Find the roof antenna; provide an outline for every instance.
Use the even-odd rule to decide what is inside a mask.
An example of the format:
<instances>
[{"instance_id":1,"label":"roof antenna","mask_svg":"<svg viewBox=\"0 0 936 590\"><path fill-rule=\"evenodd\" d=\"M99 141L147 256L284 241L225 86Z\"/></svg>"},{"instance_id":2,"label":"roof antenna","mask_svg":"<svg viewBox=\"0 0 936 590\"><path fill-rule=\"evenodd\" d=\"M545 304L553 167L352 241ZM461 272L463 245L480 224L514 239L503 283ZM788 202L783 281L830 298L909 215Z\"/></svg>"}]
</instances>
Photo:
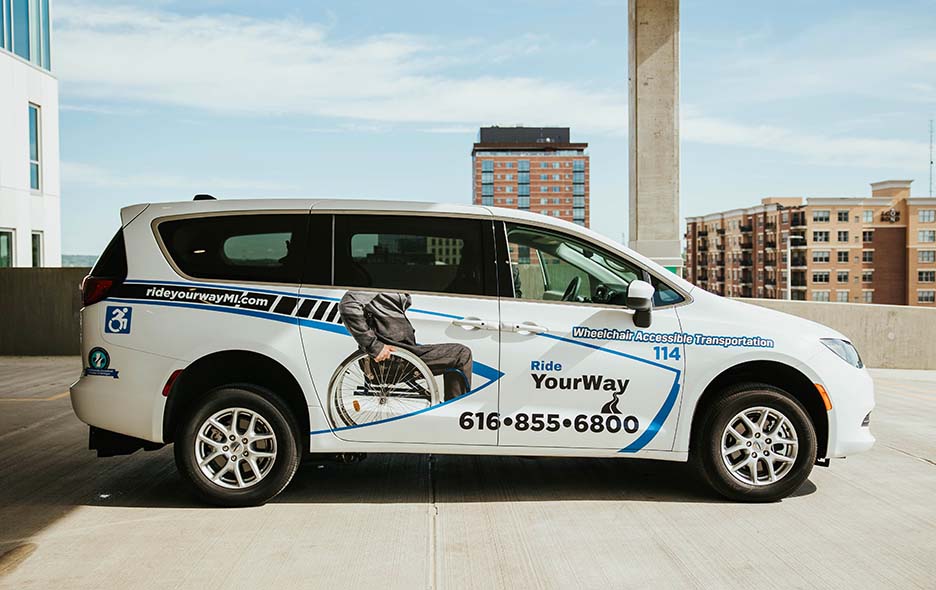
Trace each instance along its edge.
<instances>
[{"instance_id":1,"label":"roof antenna","mask_svg":"<svg viewBox=\"0 0 936 590\"><path fill-rule=\"evenodd\" d=\"M196 194L193 200L196 201L215 200L217 199L213 196L209 194Z\"/></svg>"}]
</instances>

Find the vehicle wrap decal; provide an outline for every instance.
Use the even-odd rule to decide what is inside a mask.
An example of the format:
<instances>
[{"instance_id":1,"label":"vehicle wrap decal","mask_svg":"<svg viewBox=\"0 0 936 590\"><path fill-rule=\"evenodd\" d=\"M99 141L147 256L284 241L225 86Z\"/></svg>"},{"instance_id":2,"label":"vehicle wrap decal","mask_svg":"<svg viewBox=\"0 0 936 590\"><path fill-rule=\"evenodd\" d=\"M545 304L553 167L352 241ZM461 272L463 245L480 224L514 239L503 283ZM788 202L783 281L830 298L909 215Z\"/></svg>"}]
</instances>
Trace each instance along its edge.
<instances>
[{"instance_id":1,"label":"vehicle wrap decal","mask_svg":"<svg viewBox=\"0 0 936 590\"><path fill-rule=\"evenodd\" d=\"M182 282L174 281L160 281L128 280L111 291L116 297L125 297L124 293L130 286L165 287L181 287L187 290L197 290L214 289L223 291L240 293L247 292L254 294L277 295L302 301L300 309L295 311L311 310L316 302L321 301L338 302L339 298L320 295L314 295L304 294L293 291L286 291L257 288L226 284ZM412 312L454 319L463 319L462 316L435 311L412 308ZM304 313L298 313L299 317L309 317L308 311ZM157 299L153 297L146 297L143 299ZM326 308L322 308L324 313Z\"/></svg>"},{"instance_id":2,"label":"vehicle wrap decal","mask_svg":"<svg viewBox=\"0 0 936 590\"><path fill-rule=\"evenodd\" d=\"M640 436L627 446L617 452L624 453L635 453L644 448L656 435L668 417L674 406L679 394L681 370L653 361L619 351L602 347L597 345L546 333L539 335L543 337L597 350L654 366L674 373L673 383L660 409L656 414L647 428Z\"/></svg>"},{"instance_id":3,"label":"vehicle wrap decal","mask_svg":"<svg viewBox=\"0 0 936 590\"><path fill-rule=\"evenodd\" d=\"M438 409L462 400L488 387L500 379L504 375L500 371L482 363L475 361L472 364L472 370L475 374L488 379L485 383L458 397L423 409L393 417L375 421L364 424L338 427L312 431L311 430L310 435L330 433L367 427L392 422Z\"/></svg>"},{"instance_id":4,"label":"vehicle wrap decal","mask_svg":"<svg viewBox=\"0 0 936 590\"><path fill-rule=\"evenodd\" d=\"M350 337L338 312L338 298L308 295L291 292L213 284L160 281L127 281L114 289L106 300L121 303L167 306L228 313L281 322L343 335ZM644 358L570 338L545 333L538 336L560 341L567 344L589 348L654 366L674 373L673 383L663 403L647 428L638 438L617 452L624 453L637 453L653 440L670 414L679 395L681 370ZM499 380L504 374L495 368L476 361L472 364L474 373L486 379L485 383L457 398L413 412L371 423L312 431L311 435L329 433L385 423L425 413L460 400L480 391ZM462 316L412 308L411 312L463 320Z\"/></svg>"}]
</instances>

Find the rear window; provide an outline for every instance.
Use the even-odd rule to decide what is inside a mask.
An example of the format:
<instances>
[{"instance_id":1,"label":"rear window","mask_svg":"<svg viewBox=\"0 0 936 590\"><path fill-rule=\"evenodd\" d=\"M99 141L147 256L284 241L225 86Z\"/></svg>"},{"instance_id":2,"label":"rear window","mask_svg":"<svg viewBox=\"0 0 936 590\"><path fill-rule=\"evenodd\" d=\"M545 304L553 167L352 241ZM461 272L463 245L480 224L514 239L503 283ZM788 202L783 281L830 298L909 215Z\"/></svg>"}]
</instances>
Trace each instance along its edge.
<instances>
[{"instance_id":1,"label":"rear window","mask_svg":"<svg viewBox=\"0 0 936 590\"><path fill-rule=\"evenodd\" d=\"M485 294L487 283L492 282L493 272L486 260L493 260L493 241L485 236L483 221L473 219L453 219L387 215L340 215L335 217L335 257L334 272L336 285L396 290L479 295Z\"/></svg>"},{"instance_id":2,"label":"rear window","mask_svg":"<svg viewBox=\"0 0 936 590\"><path fill-rule=\"evenodd\" d=\"M104 278L125 279L127 275L127 266L126 251L124 239L123 230L119 229L116 233L95 264L91 271L91 276L99 278Z\"/></svg>"},{"instance_id":3,"label":"rear window","mask_svg":"<svg viewBox=\"0 0 936 590\"><path fill-rule=\"evenodd\" d=\"M172 260L182 273L195 278L278 283L300 283L304 256L309 214L272 214L228 215L170 220L159 224L158 231L168 253Z\"/></svg>"}]
</instances>

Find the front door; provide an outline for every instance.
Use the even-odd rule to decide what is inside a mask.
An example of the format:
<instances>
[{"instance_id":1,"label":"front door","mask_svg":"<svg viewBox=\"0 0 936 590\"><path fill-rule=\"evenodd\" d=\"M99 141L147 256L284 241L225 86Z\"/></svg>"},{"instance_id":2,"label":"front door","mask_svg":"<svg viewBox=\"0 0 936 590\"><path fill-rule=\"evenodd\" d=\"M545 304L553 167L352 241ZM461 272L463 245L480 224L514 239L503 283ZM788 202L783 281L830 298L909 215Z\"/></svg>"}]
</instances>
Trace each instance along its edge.
<instances>
[{"instance_id":1,"label":"front door","mask_svg":"<svg viewBox=\"0 0 936 590\"><path fill-rule=\"evenodd\" d=\"M328 416L328 428L313 429L312 436L332 434L349 441L481 445L496 445L496 430L464 427L462 416L496 412L499 380L499 310L494 274L492 218L328 213L333 222L333 252L320 253L321 257L334 254L330 277L320 274L319 282L330 282L329 286L304 285L301 292L306 298L298 312L304 349L321 404ZM313 212L313 220L323 213Z\"/></svg>"},{"instance_id":2,"label":"front door","mask_svg":"<svg viewBox=\"0 0 936 590\"><path fill-rule=\"evenodd\" d=\"M684 349L673 336L681 329L673 306L653 310L651 326L645 330L634 325L634 313L624 305L627 286L633 279L649 279L642 268L582 239L538 227L507 224L499 236L505 236L513 274L513 293L507 293L501 303L502 331L500 419L500 446L587 448L632 452L671 449L675 429L676 405L682 381ZM670 290L671 301L679 295Z\"/></svg>"}]
</instances>

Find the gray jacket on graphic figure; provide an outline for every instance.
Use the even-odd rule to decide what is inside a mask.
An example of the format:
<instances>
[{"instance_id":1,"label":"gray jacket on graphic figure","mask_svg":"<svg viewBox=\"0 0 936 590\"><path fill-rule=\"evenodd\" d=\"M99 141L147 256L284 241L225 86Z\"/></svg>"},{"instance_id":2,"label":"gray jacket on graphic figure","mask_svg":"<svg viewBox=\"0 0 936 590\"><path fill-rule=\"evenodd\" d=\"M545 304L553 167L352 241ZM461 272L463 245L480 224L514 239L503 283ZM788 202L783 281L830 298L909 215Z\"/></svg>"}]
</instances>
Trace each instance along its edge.
<instances>
[{"instance_id":1,"label":"gray jacket on graphic figure","mask_svg":"<svg viewBox=\"0 0 936 590\"><path fill-rule=\"evenodd\" d=\"M411 306L411 297L406 293L364 292L347 291L339 303L339 312L344 324L361 349L372 356L376 356L382 349L384 344L388 344L410 350L416 346L415 331L405 314L406 310Z\"/></svg>"}]
</instances>

